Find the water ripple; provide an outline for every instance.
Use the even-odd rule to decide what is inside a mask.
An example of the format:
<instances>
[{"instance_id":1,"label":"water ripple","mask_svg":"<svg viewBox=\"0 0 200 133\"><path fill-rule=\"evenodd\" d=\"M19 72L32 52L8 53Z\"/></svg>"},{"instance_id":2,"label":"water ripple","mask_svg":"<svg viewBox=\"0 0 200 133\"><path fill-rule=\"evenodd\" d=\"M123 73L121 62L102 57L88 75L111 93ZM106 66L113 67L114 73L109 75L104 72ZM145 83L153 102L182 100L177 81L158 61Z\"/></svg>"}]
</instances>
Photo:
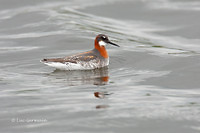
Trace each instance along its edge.
<instances>
[{"instance_id":1,"label":"water ripple","mask_svg":"<svg viewBox=\"0 0 200 133\"><path fill-rule=\"evenodd\" d=\"M199 44L200 40L196 39L187 39L179 37L169 37L157 35L149 32L171 30L165 27L157 26L151 23L135 21L126 21L126 22L119 20L104 17L96 16L78 11L78 9L84 8L88 6L93 6L96 4L103 4L103 2L97 3L93 2L89 2L90 4L83 2L85 4L81 6L77 6L76 3L60 2L56 2L53 4L42 4L42 5L26 7L18 9L13 9L1 11L0 14L2 21L7 21L4 19L11 19L18 14L22 14L26 12L32 13L37 12L42 12L48 19L41 21L37 24L38 23L28 23L21 27L22 29L24 28L36 26L42 27L44 25L50 23L54 25L59 26L60 30L55 31L41 32L25 33L13 34L1 34L0 37L2 39L30 38L36 37L40 37L52 35L65 34L69 34L74 31L78 37L84 37L88 38L88 36L84 36L84 32L89 33L93 32L94 34L103 33L108 34L116 40L121 44L122 48L136 51L140 51L142 50L146 51L150 51L157 55L178 56L188 56L200 53L200 48ZM160 47L154 47L158 45Z\"/></svg>"}]
</instances>

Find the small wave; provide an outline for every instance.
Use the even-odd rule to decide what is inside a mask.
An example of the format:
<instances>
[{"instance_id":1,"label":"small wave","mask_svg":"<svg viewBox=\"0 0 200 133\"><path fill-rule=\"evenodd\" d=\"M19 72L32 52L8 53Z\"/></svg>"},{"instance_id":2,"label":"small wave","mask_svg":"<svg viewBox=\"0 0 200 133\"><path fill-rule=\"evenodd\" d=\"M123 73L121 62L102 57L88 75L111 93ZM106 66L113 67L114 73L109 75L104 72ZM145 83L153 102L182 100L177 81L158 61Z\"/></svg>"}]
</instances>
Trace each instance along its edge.
<instances>
[{"instance_id":1,"label":"small wave","mask_svg":"<svg viewBox=\"0 0 200 133\"><path fill-rule=\"evenodd\" d=\"M112 70L112 73L115 73L116 76L112 75L113 79L120 79L120 82L116 83L117 84L121 86L125 85L129 85L131 86L135 85L140 82L144 81L150 78L157 77L162 77L169 74L171 72L169 71L161 71L145 70L136 70L132 68L119 68L121 69L116 69Z\"/></svg>"},{"instance_id":2,"label":"small wave","mask_svg":"<svg viewBox=\"0 0 200 133\"><path fill-rule=\"evenodd\" d=\"M41 37L48 36L52 35L65 34L65 31L63 30L59 30L61 31L57 31L43 32L39 32L27 33L15 34L1 35L0 34L0 39L13 39L26 38L30 38Z\"/></svg>"},{"instance_id":3,"label":"small wave","mask_svg":"<svg viewBox=\"0 0 200 133\"><path fill-rule=\"evenodd\" d=\"M143 0L148 3L149 4L147 4L149 8L157 9L161 9L176 10L192 10L199 11L200 9L200 2L197 0L190 1L176 0L178 1L170 0L156 0L148 2L150 1L147 0Z\"/></svg>"},{"instance_id":4,"label":"small wave","mask_svg":"<svg viewBox=\"0 0 200 133\"><path fill-rule=\"evenodd\" d=\"M14 52L27 51L38 49L40 47L25 47L19 46L15 47L13 46L11 47L0 47L0 53L5 53Z\"/></svg>"}]
</instances>

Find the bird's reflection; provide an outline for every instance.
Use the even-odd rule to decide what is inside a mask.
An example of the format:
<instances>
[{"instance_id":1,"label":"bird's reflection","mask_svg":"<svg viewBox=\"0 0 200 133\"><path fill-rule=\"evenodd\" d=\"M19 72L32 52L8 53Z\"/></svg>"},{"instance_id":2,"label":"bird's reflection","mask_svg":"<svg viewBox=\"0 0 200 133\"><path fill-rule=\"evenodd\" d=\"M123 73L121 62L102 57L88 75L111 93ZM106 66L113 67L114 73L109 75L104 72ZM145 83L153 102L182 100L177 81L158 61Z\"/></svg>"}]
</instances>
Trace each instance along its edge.
<instances>
[{"instance_id":1,"label":"bird's reflection","mask_svg":"<svg viewBox=\"0 0 200 133\"><path fill-rule=\"evenodd\" d=\"M103 99L112 94L113 93L103 92L94 92L94 95L96 98Z\"/></svg>"},{"instance_id":2,"label":"bird's reflection","mask_svg":"<svg viewBox=\"0 0 200 133\"><path fill-rule=\"evenodd\" d=\"M98 105L97 104L96 109L104 109L109 107L109 105Z\"/></svg>"},{"instance_id":3,"label":"bird's reflection","mask_svg":"<svg viewBox=\"0 0 200 133\"><path fill-rule=\"evenodd\" d=\"M108 71L108 67L105 67L103 68L91 70L79 71L70 71L54 70L50 75L54 77L54 82L58 83L61 82L66 84L70 86L84 85L87 84L99 85L103 85L107 84L108 80L109 80Z\"/></svg>"},{"instance_id":4,"label":"bird's reflection","mask_svg":"<svg viewBox=\"0 0 200 133\"><path fill-rule=\"evenodd\" d=\"M70 86L75 86L88 84L92 84L100 87L98 87L100 91L96 91L93 93L95 98L102 99L104 99L108 97L108 96L112 94L110 93L105 90L102 91L101 86L103 86L107 84L109 80L108 71L108 67L103 67L105 68L91 70L81 71L67 71L55 70L51 73L49 74L51 78L51 82L58 84L64 84ZM103 104L101 105L96 105L95 109L104 109L109 107L109 105Z\"/></svg>"},{"instance_id":5,"label":"bird's reflection","mask_svg":"<svg viewBox=\"0 0 200 133\"><path fill-rule=\"evenodd\" d=\"M113 93L109 93L105 91L103 92L94 92L94 96L99 99L103 99L107 97ZM109 107L109 105L105 104L101 105L97 105L96 108L97 109L104 109Z\"/></svg>"}]
</instances>

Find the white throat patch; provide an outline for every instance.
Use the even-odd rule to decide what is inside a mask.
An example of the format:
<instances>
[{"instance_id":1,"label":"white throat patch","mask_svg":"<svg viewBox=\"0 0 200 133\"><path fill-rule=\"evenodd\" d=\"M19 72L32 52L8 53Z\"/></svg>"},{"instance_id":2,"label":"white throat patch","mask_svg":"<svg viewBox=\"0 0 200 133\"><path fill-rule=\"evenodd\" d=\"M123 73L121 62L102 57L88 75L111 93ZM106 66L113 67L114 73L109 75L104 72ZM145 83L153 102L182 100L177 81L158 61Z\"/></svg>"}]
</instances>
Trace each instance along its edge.
<instances>
[{"instance_id":1,"label":"white throat patch","mask_svg":"<svg viewBox=\"0 0 200 133\"><path fill-rule=\"evenodd\" d=\"M106 46L106 43L103 41L99 41L99 45L102 46Z\"/></svg>"}]
</instances>

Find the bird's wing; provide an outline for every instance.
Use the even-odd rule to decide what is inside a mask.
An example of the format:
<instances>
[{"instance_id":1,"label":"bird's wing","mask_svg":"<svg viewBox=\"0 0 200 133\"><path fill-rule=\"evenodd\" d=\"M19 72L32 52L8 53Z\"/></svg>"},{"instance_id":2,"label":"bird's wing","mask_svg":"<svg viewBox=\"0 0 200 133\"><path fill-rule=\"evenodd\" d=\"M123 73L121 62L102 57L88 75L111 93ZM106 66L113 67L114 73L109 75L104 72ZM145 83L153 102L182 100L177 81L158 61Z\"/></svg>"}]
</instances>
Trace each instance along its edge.
<instances>
[{"instance_id":1,"label":"bird's wing","mask_svg":"<svg viewBox=\"0 0 200 133\"><path fill-rule=\"evenodd\" d=\"M93 60L97 58L97 56L93 54L93 53L89 51L90 52L86 52L75 55L69 56L63 58L59 58L45 59L41 60L41 61L46 63L51 62L68 63L67 62L78 64L76 63L80 62L85 62L85 61L87 62Z\"/></svg>"},{"instance_id":2,"label":"bird's wing","mask_svg":"<svg viewBox=\"0 0 200 133\"><path fill-rule=\"evenodd\" d=\"M73 63L78 62L87 62L93 60L97 58L97 56L91 53L90 54L88 53L83 53L79 54L71 56L66 57L63 59L67 62L73 62L71 63L75 62Z\"/></svg>"}]
</instances>

